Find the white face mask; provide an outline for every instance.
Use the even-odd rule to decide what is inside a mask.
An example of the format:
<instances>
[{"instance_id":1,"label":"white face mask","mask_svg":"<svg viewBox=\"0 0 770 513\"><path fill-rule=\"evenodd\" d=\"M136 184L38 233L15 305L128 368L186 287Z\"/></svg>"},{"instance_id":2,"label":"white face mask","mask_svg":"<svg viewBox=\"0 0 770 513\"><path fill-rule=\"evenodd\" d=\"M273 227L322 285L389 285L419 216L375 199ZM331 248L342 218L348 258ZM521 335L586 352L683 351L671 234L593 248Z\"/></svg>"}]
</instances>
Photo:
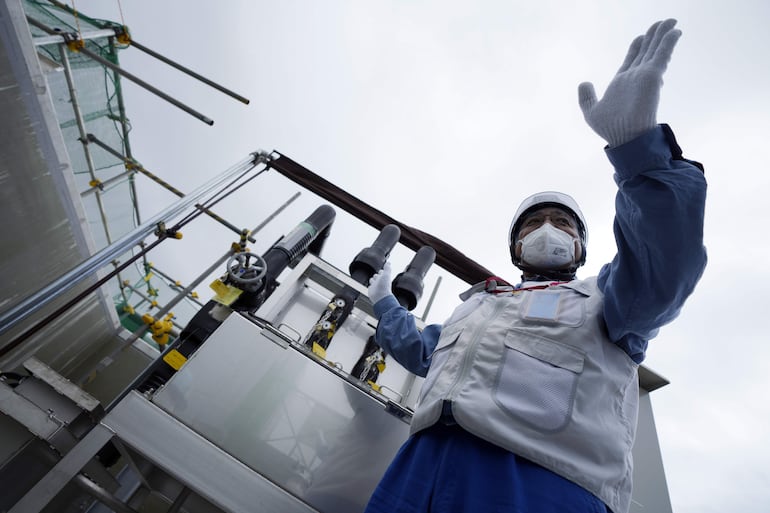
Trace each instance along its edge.
<instances>
[{"instance_id":1,"label":"white face mask","mask_svg":"<svg viewBox=\"0 0 770 513\"><path fill-rule=\"evenodd\" d=\"M521 246L521 260L525 263L537 268L548 269L559 269L575 262L575 239L569 234L554 227L549 222L544 224L518 241Z\"/></svg>"}]
</instances>

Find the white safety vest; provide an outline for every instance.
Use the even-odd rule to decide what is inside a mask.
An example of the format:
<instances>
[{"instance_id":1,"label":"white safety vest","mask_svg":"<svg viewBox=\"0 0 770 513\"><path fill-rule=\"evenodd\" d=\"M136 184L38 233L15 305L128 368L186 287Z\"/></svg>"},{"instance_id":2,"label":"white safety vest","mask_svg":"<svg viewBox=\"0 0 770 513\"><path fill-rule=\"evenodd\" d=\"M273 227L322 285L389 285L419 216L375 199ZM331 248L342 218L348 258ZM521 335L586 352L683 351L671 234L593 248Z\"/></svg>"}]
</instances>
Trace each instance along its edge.
<instances>
[{"instance_id":1,"label":"white safety vest","mask_svg":"<svg viewBox=\"0 0 770 513\"><path fill-rule=\"evenodd\" d=\"M481 438L528 459L578 484L597 496L616 513L627 513L630 504L632 485L632 447L636 431L639 393L636 363L608 338L602 311L603 297L594 278L551 286L545 289L496 294L482 292L475 294L458 307L442 329L411 425L411 432L415 433L439 421L444 403L448 401L455 421L463 428Z\"/></svg>"}]
</instances>

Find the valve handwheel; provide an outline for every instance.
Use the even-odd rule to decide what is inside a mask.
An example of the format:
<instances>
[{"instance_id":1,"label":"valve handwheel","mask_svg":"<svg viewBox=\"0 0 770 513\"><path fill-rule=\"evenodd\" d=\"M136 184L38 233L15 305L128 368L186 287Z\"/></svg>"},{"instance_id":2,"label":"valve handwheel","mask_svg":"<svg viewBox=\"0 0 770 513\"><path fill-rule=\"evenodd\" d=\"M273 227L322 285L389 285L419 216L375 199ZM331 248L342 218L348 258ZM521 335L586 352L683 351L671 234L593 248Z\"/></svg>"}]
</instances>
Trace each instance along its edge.
<instances>
[{"instance_id":1,"label":"valve handwheel","mask_svg":"<svg viewBox=\"0 0 770 513\"><path fill-rule=\"evenodd\" d=\"M267 265L265 261L261 256L248 252L241 252L233 255L228 259L227 266L227 272L230 279L237 284L249 286L257 284L266 275L267 269Z\"/></svg>"}]
</instances>

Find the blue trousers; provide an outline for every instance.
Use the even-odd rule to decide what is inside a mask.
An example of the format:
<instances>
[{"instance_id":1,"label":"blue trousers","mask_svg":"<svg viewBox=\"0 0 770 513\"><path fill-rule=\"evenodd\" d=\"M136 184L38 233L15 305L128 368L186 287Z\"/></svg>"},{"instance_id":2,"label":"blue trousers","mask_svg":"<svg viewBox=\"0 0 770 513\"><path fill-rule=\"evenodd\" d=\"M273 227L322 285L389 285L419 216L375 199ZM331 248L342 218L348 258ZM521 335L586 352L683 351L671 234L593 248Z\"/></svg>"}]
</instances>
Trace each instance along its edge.
<instances>
[{"instance_id":1,"label":"blue trousers","mask_svg":"<svg viewBox=\"0 0 770 513\"><path fill-rule=\"evenodd\" d=\"M364 513L605 513L609 511L601 500L578 485L534 463L478 438L456 425L451 426L437 424L407 439L399 451L372 495Z\"/></svg>"}]
</instances>

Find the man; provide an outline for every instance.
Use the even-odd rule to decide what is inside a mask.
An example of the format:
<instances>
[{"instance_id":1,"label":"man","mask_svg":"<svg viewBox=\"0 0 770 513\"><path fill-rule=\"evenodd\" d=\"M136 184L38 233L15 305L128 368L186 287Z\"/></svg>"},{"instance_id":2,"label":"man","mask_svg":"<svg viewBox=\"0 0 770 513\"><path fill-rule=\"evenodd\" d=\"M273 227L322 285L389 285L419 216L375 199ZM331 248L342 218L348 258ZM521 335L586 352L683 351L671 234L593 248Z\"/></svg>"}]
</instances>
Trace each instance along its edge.
<instances>
[{"instance_id":1,"label":"man","mask_svg":"<svg viewBox=\"0 0 770 513\"><path fill-rule=\"evenodd\" d=\"M412 316L391 296L388 265L370 281L369 294L379 321L376 341L408 370L426 377L411 425L411 434L370 499L366 512L603 512L626 513L631 502L631 456L638 406L638 365L644 358L648 342L662 326L675 318L703 272L707 260L702 240L706 185L700 165L684 159L669 127L655 123L662 76L681 32L674 29L675 19L658 22L632 43L625 61L599 102L590 83L579 85L579 103L589 126L608 142L606 152L615 169L617 187L615 229L618 253L595 277L578 281L574 273L586 260L587 225L574 199L559 192L538 193L526 199L514 216L508 238L512 262L523 271L522 283L514 287L493 276L461 297L465 300L445 323L417 330Z\"/></svg>"}]
</instances>

